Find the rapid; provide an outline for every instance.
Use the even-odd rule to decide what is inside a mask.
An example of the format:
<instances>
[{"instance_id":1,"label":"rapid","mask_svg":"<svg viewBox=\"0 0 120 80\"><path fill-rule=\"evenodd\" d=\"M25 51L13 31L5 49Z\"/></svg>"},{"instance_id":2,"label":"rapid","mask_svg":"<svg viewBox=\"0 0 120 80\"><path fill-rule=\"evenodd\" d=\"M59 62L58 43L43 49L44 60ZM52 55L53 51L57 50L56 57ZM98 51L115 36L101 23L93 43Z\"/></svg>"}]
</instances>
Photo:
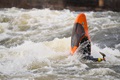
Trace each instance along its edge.
<instances>
[{"instance_id":1,"label":"rapid","mask_svg":"<svg viewBox=\"0 0 120 80\"><path fill-rule=\"evenodd\" d=\"M79 13L80 13L84 11L71 11L66 9L64 10L36 9L34 8L32 9L21 9L13 7L14 8L8 8L0 9L0 80L119 80L120 78L120 13L118 12L106 11L101 12L87 11L84 12L86 14L89 29L89 33L91 37L92 51L92 55L95 57L103 57L98 53L103 51L106 55L106 61L104 62L100 62L82 61L78 55L75 55L71 56L70 53L71 38L72 30L74 23L75 19Z\"/></svg>"}]
</instances>

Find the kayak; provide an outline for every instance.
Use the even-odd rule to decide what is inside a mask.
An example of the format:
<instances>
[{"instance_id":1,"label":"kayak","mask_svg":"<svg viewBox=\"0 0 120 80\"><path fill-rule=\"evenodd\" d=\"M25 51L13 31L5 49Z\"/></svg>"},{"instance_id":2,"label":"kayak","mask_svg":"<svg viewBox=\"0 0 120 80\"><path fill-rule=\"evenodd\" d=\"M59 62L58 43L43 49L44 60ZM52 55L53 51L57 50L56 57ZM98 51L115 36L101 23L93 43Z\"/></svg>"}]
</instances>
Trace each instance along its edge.
<instances>
[{"instance_id":1,"label":"kayak","mask_svg":"<svg viewBox=\"0 0 120 80\"><path fill-rule=\"evenodd\" d=\"M79 46L79 45L81 41L84 37L87 37L88 40L91 41L90 38L88 31L88 27L86 17L84 13L82 13L78 15L75 21L72 33L71 42L71 49L70 53L73 55Z\"/></svg>"}]
</instances>

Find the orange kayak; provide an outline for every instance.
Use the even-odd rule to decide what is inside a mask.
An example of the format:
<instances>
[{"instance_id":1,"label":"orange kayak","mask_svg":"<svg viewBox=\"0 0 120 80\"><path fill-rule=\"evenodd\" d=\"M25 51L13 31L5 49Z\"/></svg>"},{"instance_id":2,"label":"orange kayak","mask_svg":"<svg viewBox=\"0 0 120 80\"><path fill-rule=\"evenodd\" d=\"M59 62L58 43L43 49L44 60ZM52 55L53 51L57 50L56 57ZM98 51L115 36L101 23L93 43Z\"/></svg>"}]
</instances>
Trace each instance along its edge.
<instances>
[{"instance_id":1,"label":"orange kayak","mask_svg":"<svg viewBox=\"0 0 120 80\"><path fill-rule=\"evenodd\" d=\"M87 37L90 42L90 36L89 36L87 22L86 17L84 13L82 13L78 15L75 21L72 33L71 42L71 51L70 51L72 55L73 55L79 46L80 45L80 41L85 37Z\"/></svg>"}]
</instances>

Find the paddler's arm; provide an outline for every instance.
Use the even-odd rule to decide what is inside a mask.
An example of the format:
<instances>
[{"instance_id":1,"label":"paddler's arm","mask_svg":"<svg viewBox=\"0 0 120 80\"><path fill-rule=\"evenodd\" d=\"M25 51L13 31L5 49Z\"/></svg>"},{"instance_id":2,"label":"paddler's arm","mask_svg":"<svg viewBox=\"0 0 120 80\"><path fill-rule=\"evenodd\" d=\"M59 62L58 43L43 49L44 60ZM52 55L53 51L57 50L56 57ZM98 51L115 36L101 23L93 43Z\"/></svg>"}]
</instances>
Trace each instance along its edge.
<instances>
[{"instance_id":1,"label":"paddler's arm","mask_svg":"<svg viewBox=\"0 0 120 80\"><path fill-rule=\"evenodd\" d=\"M90 55L83 57L83 59L88 60L95 61L93 62L98 62L105 61L105 58L95 58L92 56L88 56Z\"/></svg>"}]
</instances>

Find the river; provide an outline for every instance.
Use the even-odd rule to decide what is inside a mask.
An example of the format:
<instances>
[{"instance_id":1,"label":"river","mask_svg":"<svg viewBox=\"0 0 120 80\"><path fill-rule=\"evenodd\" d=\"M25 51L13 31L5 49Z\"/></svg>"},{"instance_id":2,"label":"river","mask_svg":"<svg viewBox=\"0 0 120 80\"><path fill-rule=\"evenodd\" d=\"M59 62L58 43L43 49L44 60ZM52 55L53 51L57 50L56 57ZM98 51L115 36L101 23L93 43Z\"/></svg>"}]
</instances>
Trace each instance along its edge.
<instances>
[{"instance_id":1,"label":"river","mask_svg":"<svg viewBox=\"0 0 120 80\"><path fill-rule=\"evenodd\" d=\"M61 10L39 9L34 9L36 8L31 9L7 8L3 8L5 9L0 9L0 80L119 80L120 78L120 14L119 12L107 11L100 12L88 11L76 11L78 12L67 10ZM71 56L70 53L71 38L72 30L74 23L75 19L79 13L85 13L88 23L90 36L91 36L92 51L92 55L95 57L103 57L98 53L103 51L106 55L106 61L101 62L81 61L78 56L79 55L75 55Z\"/></svg>"}]
</instances>

